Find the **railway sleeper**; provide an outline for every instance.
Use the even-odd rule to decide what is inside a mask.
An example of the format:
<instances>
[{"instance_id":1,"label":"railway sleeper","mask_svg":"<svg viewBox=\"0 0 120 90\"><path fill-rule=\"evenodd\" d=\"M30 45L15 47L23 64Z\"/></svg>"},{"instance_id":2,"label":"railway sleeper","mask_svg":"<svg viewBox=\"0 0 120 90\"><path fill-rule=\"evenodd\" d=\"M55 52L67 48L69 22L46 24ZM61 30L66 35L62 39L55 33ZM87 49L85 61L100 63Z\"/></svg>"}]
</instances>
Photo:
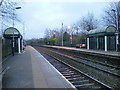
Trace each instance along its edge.
<instances>
[{"instance_id":1,"label":"railway sleeper","mask_svg":"<svg viewBox=\"0 0 120 90\"><path fill-rule=\"evenodd\" d=\"M73 84L82 83L88 83L90 81L88 80L82 80L78 81L74 81L70 82Z\"/></svg>"},{"instance_id":2,"label":"railway sleeper","mask_svg":"<svg viewBox=\"0 0 120 90\"><path fill-rule=\"evenodd\" d=\"M81 76L77 74L62 74L67 77L68 76Z\"/></svg>"},{"instance_id":3,"label":"railway sleeper","mask_svg":"<svg viewBox=\"0 0 120 90\"><path fill-rule=\"evenodd\" d=\"M65 72L70 73L70 70L66 69L59 69L61 70L57 69L61 72Z\"/></svg>"},{"instance_id":4,"label":"railway sleeper","mask_svg":"<svg viewBox=\"0 0 120 90\"><path fill-rule=\"evenodd\" d=\"M79 78L81 76L79 75L69 75L64 77L68 78Z\"/></svg>"},{"instance_id":5,"label":"railway sleeper","mask_svg":"<svg viewBox=\"0 0 120 90\"><path fill-rule=\"evenodd\" d=\"M79 75L76 73L64 73L63 75L65 76L74 75Z\"/></svg>"},{"instance_id":6,"label":"railway sleeper","mask_svg":"<svg viewBox=\"0 0 120 90\"><path fill-rule=\"evenodd\" d=\"M64 71L60 73L64 74L68 73L66 74L71 73L76 73L73 71Z\"/></svg>"},{"instance_id":7,"label":"railway sleeper","mask_svg":"<svg viewBox=\"0 0 120 90\"><path fill-rule=\"evenodd\" d=\"M69 69L64 67L65 66L59 65L61 66L56 66L62 69Z\"/></svg>"},{"instance_id":8,"label":"railway sleeper","mask_svg":"<svg viewBox=\"0 0 120 90\"><path fill-rule=\"evenodd\" d=\"M60 71L70 71L66 68L64 68L54 67Z\"/></svg>"},{"instance_id":9,"label":"railway sleeper","mask_svg":"<svg viewBox=\"0 0 120 90\"><path fill-rule=\"evenodd\" d=\"M88 84L83 84L77 85L79 84L75 85L73 85L77 88L92 88L93 85L94 87L94 83L86 83Z\"/></svg>"},{"instance_id":10,"label":"railway sleeper","mask_svg":"<svg viewBox=\"0 0 120 90\"><path fill-rule=\"evenodd\" d=\"M69 69L67 68L61 67L63 68L59 67L55 67L59 70L59 69L62 70L68 70L69 72Z\"/></svg>"},{"instance_id":11,"label":"railway sleeper","mask_svg":"<svg viewBox=\"0 0 120 90\"><path fill-rule=\"evenodd\" d=\"M64 75L69 74L77 74L74 72L68 73L66 72L60 72Z\"/></svg>"},{"instance_id":12,"label":"railway sleeper","mask_svg":"<svg viewBox=\"0 0 120 90\"><path fill-rule=\"evenodd\" d=\"M84 77L80 77L78 78L66 78L70 81L76 81L77 79L77 81L86 79Z\"/></svg>"}]
</instances>

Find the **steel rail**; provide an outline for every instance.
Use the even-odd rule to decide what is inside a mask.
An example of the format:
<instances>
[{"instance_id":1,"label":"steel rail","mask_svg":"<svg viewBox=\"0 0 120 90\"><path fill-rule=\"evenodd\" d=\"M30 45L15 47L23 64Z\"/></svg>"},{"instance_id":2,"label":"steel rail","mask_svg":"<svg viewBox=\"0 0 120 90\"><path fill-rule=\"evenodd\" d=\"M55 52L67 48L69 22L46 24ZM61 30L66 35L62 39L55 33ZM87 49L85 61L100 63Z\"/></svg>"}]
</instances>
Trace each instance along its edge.
<instances>
[{"instance_id":1,"label":"steel rail","mask_svg":"<svg viewBox=\"0 0 120 90\"><path fill-rule=\"evenodd\" d=\"M71 56L61 53L60 53L56 51L50 50L52 52L60 55L73 60L79 63L81 63L93 68L97 69L104 72L111 74L115 76L120 77L120 75L106 70L102 69L92 65L90 65L79 60L76 60L78 59Z\"/></svg>"},{"instance_id":2,"label":"steel rail","mask_svg":"<svg viewBox=\"0 0 120 90\"><path fill-rule=\"evenodd\" d=\"M102 86L108 88L106 89L110 89L114 90L115 89L101 82L87 74L83 72L72 66L68 64L56 57L51 54L47 51L41 51L53 58L67 66L71 68L85 76L89 78L99 84L102 85Z\"/></svg>"}]
</instances>

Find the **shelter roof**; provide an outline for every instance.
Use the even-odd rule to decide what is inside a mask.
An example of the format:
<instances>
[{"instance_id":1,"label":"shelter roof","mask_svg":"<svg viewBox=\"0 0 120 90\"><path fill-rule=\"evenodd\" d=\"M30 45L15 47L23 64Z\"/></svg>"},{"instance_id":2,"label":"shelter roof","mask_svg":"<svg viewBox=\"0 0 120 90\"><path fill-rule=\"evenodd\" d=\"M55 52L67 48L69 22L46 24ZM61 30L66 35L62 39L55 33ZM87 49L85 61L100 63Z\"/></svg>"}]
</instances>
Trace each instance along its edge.
<instances>
[{"instance_id":1,"label":"shelter roof","mask_svg":"<svg viewBox=\"0 0 120 90\"><path fill-rule=\"evenodd\" d=\"M5 38L8 37L14 37L12 36L16 37L20 37L21 35L19 31L17 31L19 30L13 27L10 27L8 28L4 31L4 34L3 34Z\"/></svg>"},{"instance_id":2,"label":"shelter roof","mask_svg":"<svg viewBox=\"0 0 120 90\"><path fill-rule=\"evenodd\" d=\"M116 29L114 26L107 26L109 27L105 27L103 28L90 30L88 33L88 35L92 34L96 34L105 33L103 34L115 33Z\"/></svg>"}]
</instances>

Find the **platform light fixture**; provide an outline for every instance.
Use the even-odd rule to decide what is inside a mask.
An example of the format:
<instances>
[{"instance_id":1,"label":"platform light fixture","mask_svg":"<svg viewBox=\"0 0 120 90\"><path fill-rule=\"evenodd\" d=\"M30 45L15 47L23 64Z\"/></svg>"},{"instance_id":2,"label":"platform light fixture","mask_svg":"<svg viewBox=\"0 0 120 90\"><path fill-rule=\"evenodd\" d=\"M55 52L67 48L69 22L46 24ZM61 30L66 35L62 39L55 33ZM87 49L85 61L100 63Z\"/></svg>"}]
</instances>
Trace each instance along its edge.
<instances>
[{"instance_id":1,"label":"platform light fixture","mask_svg":"<svg viewBox=\"0 0 120 90\"><path fill-rule=\"evenodd\" d=\"M62 47L63 45L63 22L62 24Z\"/></svg>"},{"instance_id":2,"label":"platform light fixture","mask_svg":"<svg viewBox=\"0 0 120 90\"><path fill-rule=\"evenodd\" d=\"M13 28L14 26L14 21L15 9L21 9L21 7L17 7L13 8Z\"/></svg>"},{"instance_id":3,"label":"platform light fixture","mask_svg":"<svg viewBox=\"0 0 120 90\"><path fill-rule=\"evenodd\" d=\"M70 44L72 48L72 26L68 25L67 28L70 32Z\"/></svg>"}]
</instances>

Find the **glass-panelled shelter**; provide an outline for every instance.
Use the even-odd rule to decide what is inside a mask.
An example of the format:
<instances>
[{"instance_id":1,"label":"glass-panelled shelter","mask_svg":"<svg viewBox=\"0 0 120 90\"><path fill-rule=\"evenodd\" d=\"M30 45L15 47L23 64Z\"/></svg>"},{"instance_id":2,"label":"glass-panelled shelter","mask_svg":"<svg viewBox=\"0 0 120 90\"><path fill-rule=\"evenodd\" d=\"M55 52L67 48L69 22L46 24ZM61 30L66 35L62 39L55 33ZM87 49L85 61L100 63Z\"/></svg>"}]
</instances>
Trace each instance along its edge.
<instances>
[{"instance_id":1,"label":"glass-panelled shelter","mask_svg":"<svg viewBox=\"0 0 120 90\"><path fill-rule=\"evenodd\" d=\"M88 32L87 43L87 49L91 49L102 50L108 51L106 50L116 50L116 37L115 33L116 29L114 26L107 26L109 27L105 27L100 29L95 29L91 30Z\"/></svg>"},{"instance_id":2,"label":"glass-panelled shelter","mask_svg":"<svg viewBox=\"0 0 120 90\"><path fill-rule=\"evenodd\" d=\"M3 35L5 39L5 42L3 43L11 44L11 46L12 52L16 52L21 53L22 49L22 39L23 39L21 34L20 33L17 29L13 27L10 27L5 30Z\"/></svg>"}]
</instances>

